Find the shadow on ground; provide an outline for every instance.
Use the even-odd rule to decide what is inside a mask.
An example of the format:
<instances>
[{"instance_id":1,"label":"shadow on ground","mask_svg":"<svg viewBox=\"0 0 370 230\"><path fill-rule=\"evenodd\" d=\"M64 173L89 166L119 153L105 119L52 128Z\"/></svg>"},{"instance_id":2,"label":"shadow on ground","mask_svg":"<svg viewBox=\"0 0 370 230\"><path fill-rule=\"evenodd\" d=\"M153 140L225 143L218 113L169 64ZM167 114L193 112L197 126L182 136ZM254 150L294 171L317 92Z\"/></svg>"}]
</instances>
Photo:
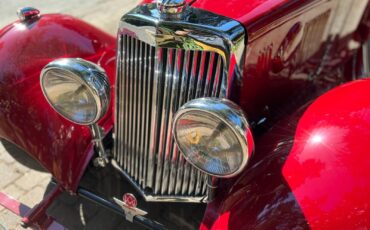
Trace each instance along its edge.
<instances>
[{"instance_id":1,"label":"shadow on ground","mask_svg":"<svg viewBox=\"0 0 370 230\"><path fill-rule=\"evenodd\" d=\"M25 166L31 169L43 172L46 172L46 170L34 159L30 156L23 150L17 146L5 140L6 139L2 139L0 140L3 145L5 149L16 161Z\"/></svg>"}]
</instances>

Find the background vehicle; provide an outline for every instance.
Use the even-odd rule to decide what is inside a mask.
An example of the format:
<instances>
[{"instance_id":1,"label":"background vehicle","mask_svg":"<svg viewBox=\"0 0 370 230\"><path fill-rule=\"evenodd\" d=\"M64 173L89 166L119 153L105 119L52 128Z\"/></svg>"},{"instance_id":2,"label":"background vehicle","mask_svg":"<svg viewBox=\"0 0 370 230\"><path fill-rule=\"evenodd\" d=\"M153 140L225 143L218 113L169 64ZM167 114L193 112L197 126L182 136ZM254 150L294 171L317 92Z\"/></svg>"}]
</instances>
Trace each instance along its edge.
<instances>
[{"instance_id":1,"label":"background vehicle","mask_svg":"<svg viewBox=\"0 0 370 230\"><path fill-rule=\"evenodd\" d=\"M338 164L330 165L329 175L338 175L339 169L343 169L343 175L348 175L344 191L336 187L338 181L320 174L325 168L318 156L323 156L327 149L304 152L306 160L296 159L307 146L300 146L307 138L304 134L333 119L330 114L342 112L344 122L337 126L361 125L361 129L349 128L351 137L340 139L357 162L367 162L365 155L366 144L360 137L368 137L367 123L369 118L358 114L365 113L370 99L359 100L366 94L368 82L364 80L337 89L310 105L319 95L343 83L368 76L366 48L369 34L369 1L356 1L356 5L346 1L251 1L248 5L241 1L230 1L221 7L212 1L193 1L183 17L162 17L168 9L151 4L143 4L121 19L117 51L116 39L78 20L63 15L45 15L18 22L2 30L0 42L4 48L0 50L2 78L0 99L12 102L1 111L0 136L18 145L41 163L54 177L58 185L52 194L56 196L63 189L91 199L114 210L120 209L110 200L114 196L119 198L126 193L134 193L139 200L139 207L148 212L148 217L171 227L177 224L179 220L193 220L181 225L188 226L243 228L271 228L316 227L333 228L338 226L350 228L356 224L367 226L368 208L352 204L368 204L367 193L358 195L357 188L368 191L366 166L356 165L354 174L347 174L353 165L347 157L340 158L342 150L333 137L325 141L325 146L332 145L330 159ZM207 181L207 176L187 163L175 146L171 131L173 115L186 100L181 100L182 92L188 92L187 99L206 96L227 98L237 104L245 113L249 124L246 137L249 163L234 178ZM41 70L52 61L65 57L72 58L79 57L100 65L108 75L112 92L118 91L99 125L103 127L104 143L96 142L95 149L91 141L91 132L87 126L76 125L60 116L46 101L39 85ZM92 159L104 160L104 152L112 155L116 162L101 169L87 166ZM177 70L186 70L190 80L185 91L180 87L176 88ZM45 225L45 215L32 215L23 220L29 224ZM340 98L339 102L348 102L348 95L352 96L358 107L344 106L336 101L328 103L325 98ZM83 178L98 174L99 181L90 188L84 184ZM63 69L70 66L70 62L53 62L47 67ZM343 196L326 202L321 199L332 195L333 188ZM153 226L157 225L136 215L134 221ZM156 145L155 151L146 153L139 148L152 145ZM303 189L304 182L313 177L316 182ZM357 212L349 219L336 217L352 212ZM125 177L112 182L115 172ZM314 143L322 143L322 136L315 136ZM37 210L42 210L50 203L46 200ZM115 63L116 51L118 55L117 78ZM92 134L99 139L99 130L95 129ZM348 201L342 206L342 198L345 194ZM307 160L319 164L302 165ZM145 104L145 92L151 92ZM206 206L200 202L208 199L210 203ZM215 91L203 90L210 85ZM306 166L313 174L306 175ZM322 185L335 183L331 188ZM178 203L165 204L160 201L174 202ZM213 71L209 71L209 66L214 66ZM178 174L182 178L179 186ZM360 117L363 123L356 123ZM23 26L24 30L16 29Z\"/></svg>"}]
</instances>

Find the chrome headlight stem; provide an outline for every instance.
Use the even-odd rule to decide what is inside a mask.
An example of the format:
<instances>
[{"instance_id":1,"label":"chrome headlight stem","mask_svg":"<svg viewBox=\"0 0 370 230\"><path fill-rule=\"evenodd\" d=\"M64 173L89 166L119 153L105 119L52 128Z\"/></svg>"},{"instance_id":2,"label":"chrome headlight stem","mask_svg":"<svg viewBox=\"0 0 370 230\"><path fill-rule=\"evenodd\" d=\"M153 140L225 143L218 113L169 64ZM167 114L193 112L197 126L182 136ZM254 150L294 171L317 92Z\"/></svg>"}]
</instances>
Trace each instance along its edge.
<instances>
[{"instance_id":1,"label":"chrome headlight stem","mask_svg":"<svg viewBox=\"0 0 370 230\"><path fill-rule=\"evenodd\" d=\"M96 158L94 162L96 166L104 167L108 162L107 156L102 142L104 131L99 127L97 123L106 113L108 109L110 100L110 86L107 75L103 69L94 63L78 58L63 58L51 62L42 69L40 80L42 91L49 104L62 116L72 122L81 125L88 125L90 129L93 140L98 152L99 157ZM79 100L73 99L75 96ZM83 107L81 110L79 107Z\"/></svg>"}]
</instances>

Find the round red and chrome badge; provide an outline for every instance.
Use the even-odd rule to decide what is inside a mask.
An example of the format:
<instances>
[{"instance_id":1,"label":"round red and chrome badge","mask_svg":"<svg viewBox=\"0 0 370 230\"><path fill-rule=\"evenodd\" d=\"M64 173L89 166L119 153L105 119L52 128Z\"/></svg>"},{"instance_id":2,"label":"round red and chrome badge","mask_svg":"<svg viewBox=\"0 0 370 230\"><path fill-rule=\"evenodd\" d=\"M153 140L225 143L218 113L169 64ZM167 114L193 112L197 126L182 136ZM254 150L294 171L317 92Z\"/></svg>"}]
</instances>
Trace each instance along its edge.
<instances>
[{"instance_id":1,"label":"round red and chrome badge","mask_svg":"<svg viewBox=\"0 0 370 230\"><path fill-rule=\"evenodd\" d=\"M127 193L123 195L123 201L127 206L131 208L135 208L137 205L137 201L136 197L132 194L131 193Z\"/></svg>"}]
</instances>

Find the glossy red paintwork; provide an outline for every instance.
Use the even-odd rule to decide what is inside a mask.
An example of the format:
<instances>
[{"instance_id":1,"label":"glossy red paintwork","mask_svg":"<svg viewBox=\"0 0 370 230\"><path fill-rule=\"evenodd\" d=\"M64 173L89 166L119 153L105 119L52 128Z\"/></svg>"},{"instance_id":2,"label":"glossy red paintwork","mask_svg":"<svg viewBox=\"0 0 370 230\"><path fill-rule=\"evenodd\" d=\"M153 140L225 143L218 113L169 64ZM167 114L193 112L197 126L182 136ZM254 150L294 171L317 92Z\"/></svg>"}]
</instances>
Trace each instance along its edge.
<instances>
[{"instance_id":1,"label":"glossy red paintwork","mask_svg":"<svg viewBox=\"0 0 370 230\"><path fill-rule=\"evenodd\" d=\"M344 10L338 11L339 5L348 2L347 0L251 0L247 2L239 0L232 0L223 2L207 0L195 0L191 6L209 11L238 20L245 26L248 35L242 79L238 84L239 89L233 89L231 99L242 107L252 122L258 122L262 120L273 121L279 120L279 110L296 105L295 109L311 98L313 91L331 88L343 82L342 76L351 74L352 66L342 68L346 62L352 58L354 52L358 47L349 48L348 44L351 40L351 32L355 31L356 27L347 30L350 35L342 35L340 30L332 29L334 19L347 14L350 8L344 6ZM330 36L342 39L328 51L327 42ZM325 54L330 54L326 58L334 61L323 68L322 61ZM359 15L359 20L366 6L359 7L359 11L352 12L352 15ZM350 22L338 20L337 27L343 28ZM318 68L325 72L316 75ZM152 3L152 0L146 0L141 3ZM352 24L357 25L359 21ZM368 0L359 0L363 2ZM350 76L354 78L358 76Z\"/></svg>"},{"instance_id":2,"label":"glossy red paintwork","mask_svg":"<svg viewBox=\"0 0 370 230\"><path fill-rule=\"evenodd\" d=\"M61 117L49 106L42 93L39 82L40 71L47 63L55 59L65 57L80 57L99 64L106 70L113 87L115 74L115 38L81 21L69 16L59 15L43 15L39 20L27 25L17 22L3 29L0 33L0 137L9 140L22 148L37 160L67 189L75 189L92 154L92 147L89 129L71 123ZM104 130L108 131L112 128L111 110L103 121Z\"/></svg>"},{"instance_id":3,"label":"glossy red paintwork","mask_svg":"<svg viewBox=\"0 0 370 230\"><path fill-rule=\"evenodd\" d=\"M298 125L292 150L283 169L283 173L312 229L366 229L370 227L370 172L369 168L370 162L369 152L370 148L370 80L361 80L340 87L322 96L311 105L302 117Z\"/></svg>"},{"instance_id":4,"label":"glossy red paintwork","mask_svg":"<svg viewBox=\"0 0 370 230\"><path fill-rule=\"evenodd\" d=\"M279 120L276 110L285 109L295 103L304 103L307 99L302 94L310 97L310 92L324 88L330 88L342 82L344 76L350 76L352 65L341 69L347 61L351 59L358 46L348 46L352 41L352 33L355 32L364 10L370 11L364 4L367 0L356 1L357 8L353 8L349 1L343 0L328 1L324 0L251 0L247 2L239 0L232 0L224 2L205 0L196 0L191 6L206 10L235 19L244 25L248 34L248 39L244 67L244 75L242 79L240 92L236 95L234 90L233 100L243 108L249 116L250 120L258 122L263 119L270 120ZM338 42L333 44L328 52L327 41L335 37ZM323 68L322 59L325 54L328 60L334 59ZM319 68L325 72L316 74ZM367 30L362 30L365 35ZM300 98L293 102L296 98Z\"/></svg>"},{"instance_id":5,"label":"glossy red paintwork","mask_svg":"<svg viewBox=\"0 0 370 230\"><path fill-rule=\"evenodd\" d=\"M234 180L225 183L219 188L223 192L216 201L208 206L201 229L281 229L308 228L312 223L307 223L305 213L286 180L282 174L282 169L293 143L295 124L301 116L300 111L296 112L285 121L280 119L285 117L294 111L306 101L344 81L356 78L356 71L353 67L354 53L360 46L349 46L353 39L352 33L356 31L356 24L353 26L346 22L340 23L339 17L343 17L343 12L351 8L346 8L333 19L339 4L347 1L261 1L230 1L220 4L216 1L198 0L192 6L212 11L238 20L246 27L249 36L248 40L243 80L241 87L240 94L234 97L247 113L252 121L266 120L267 125L275 120L280 120L271 130L261 136L254 136L257 140L256 150L253 158L244 174ZM347 27L346 34L331 27L332 20L338 21L342 28ZM315 40L314 48L310 48L303 53L300 48L306 39L312 44ZM309 26L311 31L318 31L324 25L325 29L314 37L304 37L311 34L305 30ZM332 36L337 38L330 48L326 47L326 42ZM355 226L356 219L347 219L349 225ZM303 54L314 49L310 56L302 58ZM323 66L322 59L325 54L328 61ZM351 16L361 16L360 12L355 13ZM335 218L335 213L331 213L330 218ZM228 4L233 7L224 7ZM315 25L315 20L320 22Z\"/></svg>"},{"instance_id":6,"label":"glossy red paintwork","mask_svg":"<svg viewBox=\"0 0 370 230\"><path fill-rule=\"evenodd\" d=\"M61 185L57 185L44 197L42 201L32 208L22 219L23 225L32 228L43 230L49 229L50 226L53 225L54 219L50 216L47 214L47 210L54 200L63 193L63 189Z\"/></svg>"},{"instance_id":7,"label":"glossy red paintwork","mask_svg":"<svg viewBox=\"0 0 370 230\"><path fill-rule=\"evenodd\" d=\"M286 229L308 229L308 225L304 215L290 188L286 182L281 172L284 164L292 146L296 124L305 108L304 106L302 109L280 121L268 132L256 139L255 152L246 169L241 175L236 178L228 180L223 180L219 187L216 200L208 205L200 229L204 230L209 229Z\"/></svg>"},{"instance_id":8,"label":"glossy red paintwork","mask_svg":"<svg viewBox=\"0 0 370 230\"><path fill-rule=\"evenodd\" d=\"M261 19L268 14L283 10L284 12L291 5L296 4L303 5L307 2L313 1L309 0L303 0L298 1L286 0L252 0L247 2L238 0L231 0L220 3L219 1L200 0L196 0L192 5L194 7L205 9L213 12L217 14L223 15L227 17L232 18L241 22L249 27L252 23L256 23L256 19L262 20ZM270 21L273 18L269 17ZM280 6L284 6L284 9Z\"/></svg>"},{"instance_id":9,"label":"glossy red paintwork","mask_svg":"<svg viewBox=\"0 0 370 230\"><path fill-rule=\"evenodd\" d=\"M222 184L220 189L224 191L214 202L208 205L201 229L328 229L367 229L370 225L370 172L369 168L370 160L368 156L370 128L370 80L360 80L337 88L319 98L309 107L304 106L293 115L281 121L269 132L261 137L256 144L256 152L246 171L236 179Z\"/></svg>"}]
</instances>

